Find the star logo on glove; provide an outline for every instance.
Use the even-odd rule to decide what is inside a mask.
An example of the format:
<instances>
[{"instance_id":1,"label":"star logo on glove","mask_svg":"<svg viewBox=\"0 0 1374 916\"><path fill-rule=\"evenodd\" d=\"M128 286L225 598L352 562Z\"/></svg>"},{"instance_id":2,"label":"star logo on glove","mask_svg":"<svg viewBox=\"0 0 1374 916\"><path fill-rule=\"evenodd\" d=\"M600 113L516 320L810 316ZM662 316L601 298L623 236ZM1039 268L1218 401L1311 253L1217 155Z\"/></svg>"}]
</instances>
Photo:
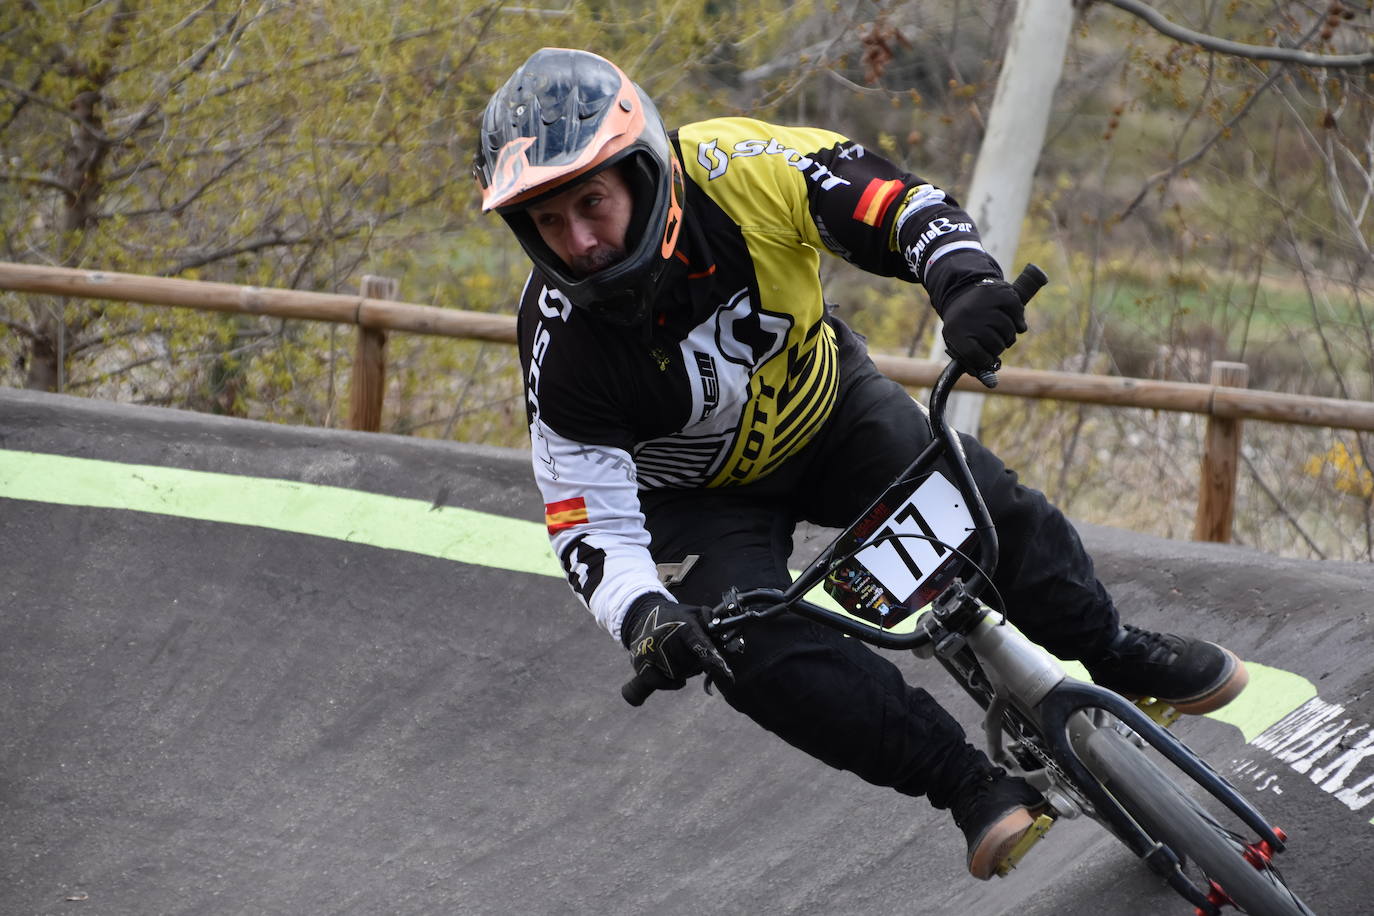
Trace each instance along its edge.
<instances>
[{"instance_id":1,"label":"star logo on glove","mask_svg":"<svg viewBox=\"0 0 1374 916\"><path fill-rule=\"evenodd\" d=\"M656 655L666 675L670 678L677 678L676 673L672 669L671 662L666 654L662 652L662 647L673 634L685 624L681 621L670 621L660 624L658 620L659 607L655 607L643 618L633 643L633 655L636 660L645 659L652 655Z\"/></svg>"}]
</instances>

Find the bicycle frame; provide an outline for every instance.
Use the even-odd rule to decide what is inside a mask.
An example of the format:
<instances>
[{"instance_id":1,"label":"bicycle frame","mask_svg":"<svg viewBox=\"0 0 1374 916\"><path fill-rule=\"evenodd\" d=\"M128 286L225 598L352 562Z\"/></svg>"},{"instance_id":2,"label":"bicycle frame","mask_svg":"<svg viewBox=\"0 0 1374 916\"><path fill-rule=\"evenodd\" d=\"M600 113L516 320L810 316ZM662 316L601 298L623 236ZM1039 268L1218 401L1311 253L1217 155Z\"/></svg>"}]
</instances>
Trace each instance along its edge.
<instances>
[{"instance_id":1,"label":"bicycle frame","mask_svg":"<svg viewBox=\"0 0 1374 916\"><path fill-rule=\"evenodd\" d=\"M860 518L866 518L892 490L928 474L943 459L974 520L980 564L966 580L955 579L933 603L912 632L891 633L803 599L842 559L838 548L853 527L833 540L787 589L759 589L729 593L709 624L714 633L732 635L740 624L786 612L796 613L876 646L914 650L923 657L936 656L985 710L985 730L990 749L1022 774L1038 773L1042 783L1056 784L1057 776L1019 766L1002 748L1005 718L1012 708L1040 732L1051 760L1067 775L1072 788L1088 801L1087 813L1099 820L1182 896L1207 914L1218 910L1183 873L1178 855L1149 837L1095 777L1082 757L1086 736L1099 727L1091 714L1099 710L1113 716L1219 801L1276 851L1285 848L1272 826L1221 777L1173 735L1156 724L1133 703L1104 688L1069 678L1056 659L1008 626L1003 618L976 600L997 562L997 535L955 433L945 422L945 401L964 370L951 361L931 391L928 416L933 440ZM1060 811L1072 817L1078 811Z\"/></svg>"}]
</instances>

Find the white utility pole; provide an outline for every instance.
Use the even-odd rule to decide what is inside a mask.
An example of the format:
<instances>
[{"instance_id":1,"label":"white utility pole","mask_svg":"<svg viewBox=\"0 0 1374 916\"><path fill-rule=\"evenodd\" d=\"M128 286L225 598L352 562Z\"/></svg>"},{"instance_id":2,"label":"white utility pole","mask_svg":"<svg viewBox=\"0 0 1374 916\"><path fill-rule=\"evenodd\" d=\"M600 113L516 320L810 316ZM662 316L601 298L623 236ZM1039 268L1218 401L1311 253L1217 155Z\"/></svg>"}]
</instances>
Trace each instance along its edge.
<instances>
[{"instance_id":1,"label":"white utility pole","mask_svg":"<svg viewBox=\"0 0 1374 916\"><path fill-rule=\"evenodd\" d=\"M1051 108L1074 20L1073 0L1019 0L1007 51L968 193L962 197L965 207L978 226L986 249L999 263L1010 280L1021 266L1014 263L1022 222L1028 206L1034 174L1047 129ZM947 418L956 429L977 436L984 395L960 392L950 398ZM932 359L945 359L944 344L937 330Z\"/></svg>"}]
</instances>

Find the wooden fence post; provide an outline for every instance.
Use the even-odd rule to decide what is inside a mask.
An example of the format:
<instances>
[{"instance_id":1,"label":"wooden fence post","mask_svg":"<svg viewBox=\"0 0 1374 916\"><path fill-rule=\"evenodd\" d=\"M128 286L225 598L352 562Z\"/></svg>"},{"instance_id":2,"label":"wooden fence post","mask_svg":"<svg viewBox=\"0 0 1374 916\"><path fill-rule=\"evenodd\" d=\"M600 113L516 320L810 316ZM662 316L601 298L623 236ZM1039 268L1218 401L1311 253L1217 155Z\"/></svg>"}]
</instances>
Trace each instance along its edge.
<instances>
[{"instance_id":1,"label":"wooden fence post","mask_svg":"<svg viewBox=\"0 0 1374 916\"><path fill-rule=\"evenodd\" d=\"M1193 540L1225 543L1231 540L1243 422L1239 419L1220 417L1213 414L1208 417L1200 476L1198 505L1193 535ZM1214 361L1211 366L1211 385L1245 389L1248 385L1248 366L1243 363Z\"/></svg>"},{"instance_id":2,"label":"wooden fence post","mask_svg":"<svg viewBox=\"0 0 1374 916\"><path fill-rule=\"evenodd\" d=\"M385 387L385 351L386 333L383 329L367 327L359 323L350 396L350 429L364 431L380 431L383 399ZM362 299L396 300L398 296L399 284L395 279L364 274L361 287Z\"/></svg>"}]
</instances>

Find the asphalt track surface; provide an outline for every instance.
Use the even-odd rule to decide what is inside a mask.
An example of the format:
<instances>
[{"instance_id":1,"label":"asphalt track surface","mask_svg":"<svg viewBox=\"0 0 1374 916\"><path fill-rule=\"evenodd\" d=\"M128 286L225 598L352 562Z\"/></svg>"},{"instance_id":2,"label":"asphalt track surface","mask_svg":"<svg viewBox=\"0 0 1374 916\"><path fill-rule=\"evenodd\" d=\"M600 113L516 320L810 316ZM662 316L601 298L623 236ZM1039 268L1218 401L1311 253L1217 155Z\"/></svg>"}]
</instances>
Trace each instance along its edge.
<instances>
[{"instance_id":1,"label":"asphalt track surface","mask_svg":"<svg viewBox=\"0 0 1374 916\"><path fill-rule=\"evenodd\" d=\"M1062 822L1010 878L981 884L963 872L962 839L945 813L826 768L780 743L696 688L655 696L639 711L623 705L616 690L628 671L625 655L574 603L548 552L525 454L382 436L293 428L0 389L0 914L974 914L1159 914L1192 912L1091 822ZM1130 620L1225 641L1260 674L1232 719L1191 719L1175 729L1291 835L1284 872L1319 914L1374 913L1374 749L1369 566L1284 561L1242 549L1178 543L1085 526L1100 572ZM934 666L902 653L895 661L974 728L974 708ZM1282 722L1315 710L1326 727L1284 732Z\"/></svg>"}]
</instances>

